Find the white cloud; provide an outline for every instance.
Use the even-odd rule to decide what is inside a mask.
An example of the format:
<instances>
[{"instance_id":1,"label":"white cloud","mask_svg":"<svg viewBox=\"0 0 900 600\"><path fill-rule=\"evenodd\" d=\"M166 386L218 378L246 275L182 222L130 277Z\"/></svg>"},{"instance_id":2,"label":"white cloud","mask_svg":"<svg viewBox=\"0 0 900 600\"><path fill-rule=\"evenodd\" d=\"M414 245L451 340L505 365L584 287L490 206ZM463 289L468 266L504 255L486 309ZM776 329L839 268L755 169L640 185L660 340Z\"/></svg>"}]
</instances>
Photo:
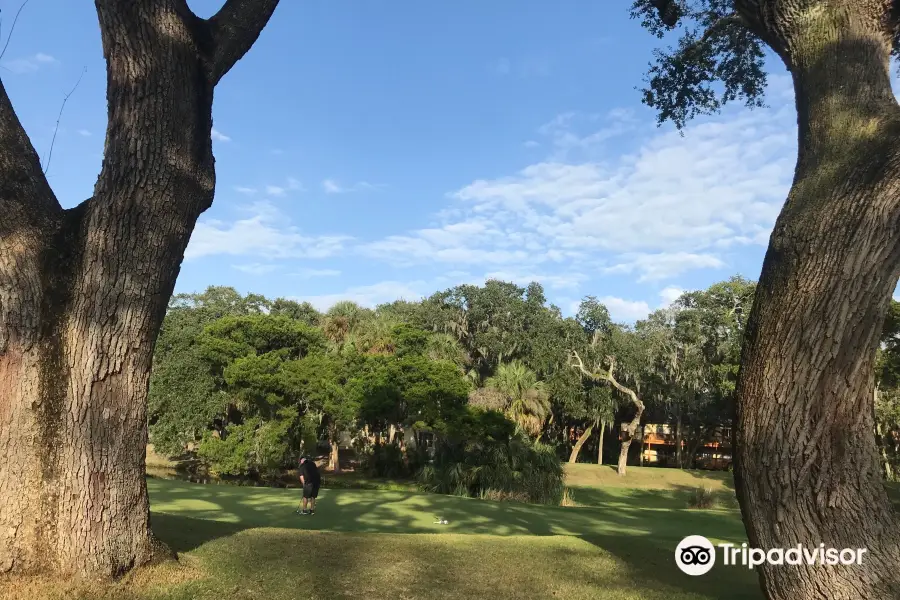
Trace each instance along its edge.
<instances>
[{"instance_id":1,"label":"white cloud","mask_svg":"<svg viewBox=\"0 0 900 600\"><path fill-rule=\"evenodd\" d=\"M290 219L270 203L265 201L252 204L247 209L252 216L229 223L216 220L205 220L197 224L185 254L187 260L214 255L251 256L269 259L290 258L326 258L340 253L351 238L343 235L303 235L296 226L290 225Z\"/></svg>"},{"instance_id":2,"label":"white cloud","mask_svg":"<svg viewBox=\"0 0 900 600\"><path fill-rule=\"evenodd\" d=\"M85 137L89 137L92 135L90 131L85 129L80 129L76 132L80 135Z\"/></svg>"},{"instance_id":3,"label":"white cloud","mask_svg":"<svg viewBox=\"0 0 900 600\"><path fill-rule=\"evenodd\" d=\"M50 55L40 52L32 56L9 60L2 63L5 68L14 73L19 74L36 72L44 66L59 65L60 61Z\"/></svg>"},{"instance_id":4,"label":"white cloud","mask_svg":"<svg viewBox=\"0 0 900 600\"><path fill-rule=\"evenodd\" d=\"M726 264L719 258L710 254L697 254L685 252L666 253L622 255L625 261L605 269L605 273L639 273L638 282L653 281L674 277L688 271L710 268L722 268Z\"/></svg>"},{"instance_id":5,"label":"white cloud","mask_svg":"<svg viewBox=\"0 0 900 600\"><path fill-rule=\"evenodd\" d=\"M281 155L284 153L283 150L276 148L269 151L274 155Z\"/></svg>"},{"instance_id":6,"label":"white cloud","mask_svg":"<svg viewBox=\"0 0 900 600\"><path fill-rule=\"evenodd\" d=\"M662 306L665 307L669 306L684 294L685 290L675 286L668 286L659 292L659 295L662 300Z\"/></svg>"},{"instance_id":7,"label":"white cloud","mask_svg":"<svg viewBox=\"0 0 900 600\"><path fill-rule=\"evenodd\" d=\"M270 196L281 197L286 195L288 191L303 191L304 189L300 181L292 177L288 177L285 185L266 185L264 188L266 194Z\"/></svg>"},{"instance_id":8,"label":"white cloud","mask_svg":"<svg viewBox=\"0 0 900 600\"><path fill-rule=\"evenodd\" d=\"M555 157L527 166L511 176L477 180L449 195L456 201L436 214L436 225L386 237L366 244L359 250L396 266L441 263L460 266L479 265L488 269L515 265L517 273L549 273L547 266L577 263L585 274L631 273L640 281L653 281L701 269L717 269L729 265L729 252L742 246L764 246L791 183L795 158L794 108L778 94L784 78L773 78L771 100L776 109L729 110L725 115L692 124L683 137L676 132L642 128L628 111L616 110L602 116L565 113L541 128L553 143ZM608 154L589 160L564 160L561 156L598 152L612 136L625 134L635 150L620 156ZM572 128L579 123L594 124L592 131L575 132Z\"/></svg>"},{"instance_id":9,"label":"white cloud","mask_svg":"<svg viewBox=\"0 0 900 600\"><path fill-rule=\"evenodd\" d=\"M253 275L262 275L270 273L278 269L277 265L262 263L250 263L252 264L232 265L234 269Z\"/></svg>"},{"instance_id":10,"label":"white cloud","mask_svg":"<svg viewBox=\"0 0 900 600\"><path fill-rule=\"evenodd\" d=\"M382 186L363 181L358 182L350 186L345 186L336 180L332 179L324 179L321 184L324 191L329 194L338 194L347 193L365 190L374 190Z\"/></svg>"},{"instance_id":11,"label":"white cloud","mask_svg":"<svg viewBox=\"0 0 900 600\"><path fill-rule=\"evenodd\" d=\"M374 307L379 304L401 299L411 301L418 301L433 290L428 290L427 284L422 281L407 282L385 281L376 284L351 287L340 293L317 295L297 296L290 298L297 301L307 301L320 311L325 311L339 301L349 300L366 307Z\"/></svg>"},{"instance_id":12,"label":"white cloud","mask_svg":"<svg viewBox=\"0 0 900 600\"><path fill-rule=\"evenodd\" d=\"M241 186L235 186L234 189L235 191L243 194L252 195L257 193L257 189L249 187Z\"/></svg>"},{"instance_id":13,"label":"white cloud","mask_svg":"<svg viewBox=\"0 0 900 600\"><path fill-rule=\"evenodd\" d=\"M613 320L619 322L632 322L636 320L644 318L650 313L651 309L647 302L643 301L632 301L612 296L603 296L597 300L606 306Z\"/></svg>"},{"instance_id":14,"label":"white cloud","mask_svg":"<svg viewBox=\"0 0 900 600\"><path fill-rule=\"evenodd\" d=\"M534 140L527 140L523 145L527 148L536 148L540 147L540 143Z\"/></svg>"},{"instance_id":15,"label":"white cloud","mask_svg":"<svg viewBox=\"0 0 900 600\"><path fill-rule=\"evenodd\" d=\"M335 277L341 275L341 271L332 269L316 269L306 268L289 274L292 276L307 279L325 277Z\"/></svg>"},{"instance_id":16,"label":"white cloud","mask_svg":"<svg viewBox=\"0 0 900 600\"><path fill-rule=\"evenodd\" d=\"M514 271L496 271L486 273L484 279L495 279L512 282L521 285L526 285L532 282L538 282L547 287L553 289L570 289L577 288L582 283L588 280L588 276L582 273L574 272L568 272L553 274L545 274L533 273L527 274Z\"/></svg>"},{"instance_id":17,"label":"white cloud","mask_svg":"<svg viewBox=\"0 0 900 600\"><path fill-rule=\"evenodd\" d=\"M229 136L225 135L213 127L211 131L211 136L213 140L223 142L228 142L232 140Z\"/></svg>"}]
</instances>

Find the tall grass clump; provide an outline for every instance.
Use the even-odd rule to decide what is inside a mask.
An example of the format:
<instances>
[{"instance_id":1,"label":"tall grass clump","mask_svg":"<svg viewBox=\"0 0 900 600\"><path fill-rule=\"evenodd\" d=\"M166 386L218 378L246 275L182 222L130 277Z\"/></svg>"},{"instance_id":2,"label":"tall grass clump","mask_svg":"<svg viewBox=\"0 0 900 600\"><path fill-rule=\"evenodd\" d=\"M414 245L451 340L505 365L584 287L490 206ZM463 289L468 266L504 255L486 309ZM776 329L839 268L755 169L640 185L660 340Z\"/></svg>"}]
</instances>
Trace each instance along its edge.
<instances>
[{"instance_id":1,"label":"tall grass clump","mask_svg":"<svg viewBox=\"0 0 900 600\"><path fill-rule=\"evenodd\" d=\"M712 489L708 487L697 487L692 490L688 497L688 507L696 509L708 509L713 508L716 504L716 497Z\"/></svg>"}]
</instances>

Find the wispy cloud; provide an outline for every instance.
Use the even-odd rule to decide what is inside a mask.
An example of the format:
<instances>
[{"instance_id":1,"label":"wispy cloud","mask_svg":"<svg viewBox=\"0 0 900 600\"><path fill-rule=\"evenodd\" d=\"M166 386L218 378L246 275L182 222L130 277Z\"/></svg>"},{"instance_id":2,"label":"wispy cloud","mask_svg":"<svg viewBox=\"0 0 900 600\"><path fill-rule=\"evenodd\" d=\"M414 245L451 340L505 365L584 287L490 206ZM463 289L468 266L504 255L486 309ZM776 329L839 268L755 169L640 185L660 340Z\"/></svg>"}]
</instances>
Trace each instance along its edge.
<instances>
[{"instance_id":1,"label":"wispy cloud","mask_svg":"<svg viewBox=\"0 0 900 600\"><path fill-rule=\"evenodd\" d=\"M85 137L89 137L93 134L88 130L84 129L80 129L76 132L80 135Z\"/></svg>"},{"instance_id":2,"label":"wispy cloud","mask_svg":"<svg viewBox=\"0 0 900 600\"><path fill-rule=\"evenodd\" d=\"M235 191L243 194L250 195L256 194L258 190L256 188L241 186L235 186L234 189Z\"/></svg>"},{"instance_id":3,"label":"wispy cloud","mask_svg":"<svg viewBox=\"0 0 900 600\"><path fill-rule=\"evenodd\" d=\"M213 140L223 142L230 142L232 137L225 135L213 127L211 131L211 136Z\"/></svg>"},{"instance_id":4,"label":"wispy cloud","mask_svg":"<svg viewBox=\"0 0 900 600\"><path fill-rule=\"evenodd\" d=\"M342 185L340 182L334 179L324 179L321 184L324 191L329 194L338 194L354 192L366 190L374 190L382 186L364 181L358 182L349 186Z\"/></svg>"},{"instance_id":5,"label":"wispy cloud","mask_svg":"<svg viewBox=\"0 0 900 600\"><path fill-rule=\"evenodd\" d=\"M271 273L278 269L278 266L270 263L249 263L251 264L232 265L232 268L253 275L262 275Z\"/></svg>"},{"instance_id":6,"label":"wispy cloud","mask_svg":"<svg viewBox=\"0 0 900 600\"><path fill-rule=\"evenodd\" d=\"M684 294L685 290L675 286L668 286L659 292L659 295L662 300L663 307L669 306Z\"/></svg>"},{"instance_id":7,"label":"wispy cloud","mask_svg":"<svg viewBox=\"0 0 900 600\"><path fill-rule=\"evenodd\" d=\"M718 269L726 266L726 263L716 256L711 254L680 252L664 253L623 255L625 261L605 269L605 273L639 273L638 282L653 281L671 278L688 271L703 269Z\"/></svg>"},{"instance_id":8,"label":"wispy cloud","mask_svg":"<svg viewBox=\"0 0 900 600\"><path fill-rule=\"evenodd\" d=\"M291 276L306 279L329 277L336 277L341 275L341 271L333 269L316 269L307 268L294 272L290 273Z\"/></svg>"},{"instance_id":9,"label":"wispy cloud","mask_svg":"<svg viewBox=\"0 0 900 600\"><path fill-rule=\"evenodd\" d=\"M770 109L729 109L722 115L697 121L682 135L639 123L629 111L618 110L599 115L565 113L539 128L551 149L548 157L507 176L476 180L450 194L451 203L438 211L433 225L365 243L357 251L397 267L440 264L452 268L479 268L487 272L566 275L584 273L589 279L623 273L640 282L664 281L692 271L727 268L737 248L749 246L763 248L791 183L796 150L794 106L780 91L791 84L787 78L771 78ZM628 149L627 154L612 154L608 140L627 137L618 146ZM640 311L634 300L623 300L619 310L632 315Z\"/></svg>"},{"instance_id":10,"label":"wispy cloud","mask_svg":"<svg viewBox=\"0 0 900 600\"><path fill-rule=\"evenodd\" d=\"M216 220L201 221L196 226L185 254L186 260L215 255L250 256L268 259L299 258L326 258L341 253L352 238L344 235L307 235L291 224L290 218L269 202L261 201L247 206L246 211L252 216L231 222Z\"/></svg>"},{"instance_id":11,"label":"wispy cloud","mask_svg":"<svg viewBox=\"0 0 900 600\"><path fill-rule=\"evenodd\" d=\"M609 311L611 317L614 321L621 322L631 322L646 317L649 313L651 309L648 303L644 301L632 301L613 296L605 296L597 299L598 301L605 305Z\"/></svg>"},{"instance_id":12,"label":"wispy cloud","mask_svg":"<svg viewBox=\"0 0 900 600\"><path fill-rule=\"evenodd\" d=\"M60 64L59 60L52 56L44 53L38 53L31 56L14 59L2 62L2 66L8 70L16 74L31 73L35 72L46 66L51 66Z\"/></svg>"},{"instance_id":13,"label":"wispy cloud","mask_svg":"<svg viewBox=\"0 0 900 600\"><path fill-rule=\"evenodd\" d=\"M350 287L343 291L338 293L315 295L297 296L290 298L299 301L307 301L320 311L325 311L335 304L340 301L349 300L366 307L374 307L380 304L394 301L400 299L411 301L419 300L432 291L428 289L428 283L423 281L404 282L394 281L384 281L374 284Z\"/></svg>"},{"instance_id":14,"label":"wispy cloud","mask_svg":"<svg viewBox=\"0 0 900 600\"><path fill-rule=\"evenodd\" d=\"M281 197L286 195L290 191L303 191L304 189L300 181L292 177L288 177L285 185L274 185L270 184L265 186L265 193L270 196Z\"/></svg>"}]
</instances>

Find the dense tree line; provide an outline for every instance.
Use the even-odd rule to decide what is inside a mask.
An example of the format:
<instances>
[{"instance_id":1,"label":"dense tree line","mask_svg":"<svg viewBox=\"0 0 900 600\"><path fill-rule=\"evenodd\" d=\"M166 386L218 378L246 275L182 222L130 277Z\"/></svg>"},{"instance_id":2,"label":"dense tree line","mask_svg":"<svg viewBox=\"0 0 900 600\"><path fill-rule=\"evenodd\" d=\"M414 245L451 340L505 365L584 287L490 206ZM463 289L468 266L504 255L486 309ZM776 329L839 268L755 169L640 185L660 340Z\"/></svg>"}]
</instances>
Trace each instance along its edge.
<instances>
[{"instance_id":1,"label":"dense tree line","mask_svg":"<svg viewBox=\"0 0 900 600\"><path fill-rule=\"evenodd\" d=\"M591 438L601 462L605 432L624 423L619 469L624 472L631 440L642 423L669 423L679 441L677 464L692 467L699 448L730 422L743 328L743 316L753 297L754 283L737 277L688 294L630 326L613 322L606 307L594 297L584 298L575 317L563 317L558 307L548 304L541 286L490 280L484 286L460 285L417 302L398 301L369 309L350 302L339 302L322 315L307 303L239 294L231 288L211 287L201 294L178 294L171 300L156 350L149 395L150 436L157 449L172 456L190 450L220 475L268 477L293 464L298 454L330 446L330 468L340 469L339 440L347 435L370 468L382 474L420 473L429 460L424 454L424 435L440 449L502 435L472 424L492 413L510 424L508 435L550 446L573 463ZM605 439L615 444L618 434Z\"/></svg>"}]
</instances>

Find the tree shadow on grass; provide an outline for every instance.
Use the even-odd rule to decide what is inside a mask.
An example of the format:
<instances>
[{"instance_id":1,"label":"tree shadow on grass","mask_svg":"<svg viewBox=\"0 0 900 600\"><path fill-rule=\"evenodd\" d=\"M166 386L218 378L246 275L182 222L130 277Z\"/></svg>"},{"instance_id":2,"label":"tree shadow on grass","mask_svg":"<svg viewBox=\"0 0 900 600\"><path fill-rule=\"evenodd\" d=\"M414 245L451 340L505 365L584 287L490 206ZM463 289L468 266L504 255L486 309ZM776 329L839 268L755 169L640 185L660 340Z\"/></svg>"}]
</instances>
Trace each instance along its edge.
<instances>
[{"instance_id":1,"label":"tree shadow on grass","mask_svg":"<svg viewBox=\"0 0 900 600\"><path fill-rule=\"evenodd\" d=\"M641 580L676 586L683 591L715 598L727 598L731 600L758 600L763 598L756 572L741 566L727 566L717 563L710 572L702 576L692 576L682 573L675 563L674 552L679 540L673 540L657 536L585 535L582 539L611 554L625 563Z\"/></svg>"}]
</instances>

